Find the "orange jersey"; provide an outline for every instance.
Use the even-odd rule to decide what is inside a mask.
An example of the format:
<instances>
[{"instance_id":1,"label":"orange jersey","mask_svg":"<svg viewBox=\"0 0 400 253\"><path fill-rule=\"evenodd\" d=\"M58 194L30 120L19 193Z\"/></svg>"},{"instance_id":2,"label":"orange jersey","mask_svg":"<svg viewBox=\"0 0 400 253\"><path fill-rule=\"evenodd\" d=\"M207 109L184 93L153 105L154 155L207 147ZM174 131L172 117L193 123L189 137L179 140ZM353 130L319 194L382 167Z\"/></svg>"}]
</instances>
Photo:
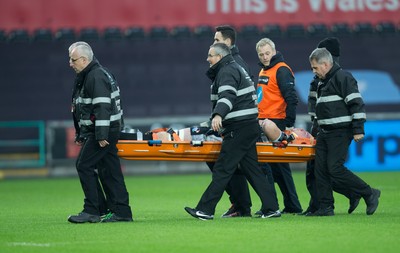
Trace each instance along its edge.
<instances>
[{"instance_id":1,"label":"orange jersey","mask_svg":"<svg viewBox=\"0 0 400 253\"><path fill-rule=\"evenodd\" d=\"M259 113L258 117L261 119L269 118L272 119L286 119L286 107L287 105L282 95L278 85L276 77L277 71L280 67L284 66L288 68L292 72L290 68L285 62L280 62L271 68L267 69L262 69L259 73L259 78L257 86L257 90L258 104Z\"/></svg>"}]
</instances>

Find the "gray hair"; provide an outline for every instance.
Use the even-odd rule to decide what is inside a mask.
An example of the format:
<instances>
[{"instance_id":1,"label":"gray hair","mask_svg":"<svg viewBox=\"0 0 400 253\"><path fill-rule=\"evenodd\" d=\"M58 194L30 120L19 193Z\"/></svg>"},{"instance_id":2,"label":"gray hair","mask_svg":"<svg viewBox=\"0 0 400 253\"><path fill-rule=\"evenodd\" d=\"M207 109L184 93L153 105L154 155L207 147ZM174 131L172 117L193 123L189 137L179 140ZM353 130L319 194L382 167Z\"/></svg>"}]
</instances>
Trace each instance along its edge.
<instances>
[{"instance_id":1,"label":"gray hair","mask_svg":"<svg viewBox=\"0 0 400 253\"><path fill-rule=\"evenodd\" d=\"M231 54L231 52L229 48L226 44L222 43L215 43L217 44L212 44L210 47L210 48L214 48L215 54L220 55L223 57L227 55Z\"/></svg>"},{"instance_id":2,"label":"gray hair","mask_svg":"<svg viewBox=\"0 0 400 253\"><path fill-rule=\"evenodd\" d=\"M70 55L72 51L76 49L77 53L81 56L85 57L90 61L94 60L93 59L93 56L94 54L92 49L89 44L83 41L79 41L74 43L68 49Z\"/></svg>"},{"instance_id":3,"label":"gray hair","mask_svg":"<svg viewBox=\"0 0 400 253\"><path fill-rule=\"evenodd\" d=\"M312 50L314 51L310 54L309 59L310 62L314 60L319 64L322 64L323 62L327 62L331 65L333 65L333 58L330 52L325 48L318 48L314 50Z\"/></svg>"},{"instance_id":4,"label":"gray hair","mask_svg":"<svg viewBox=\"0 0 400 253\"><path fill-rule=\"evenodd\" d=\"M271 39L267 38L262 38L261 40L257 42L256 46L256 50L257 52L259 48L264 46L268 45L274 50L276 50L275 45L275 44Z\"/></svg>"}]
</instances>

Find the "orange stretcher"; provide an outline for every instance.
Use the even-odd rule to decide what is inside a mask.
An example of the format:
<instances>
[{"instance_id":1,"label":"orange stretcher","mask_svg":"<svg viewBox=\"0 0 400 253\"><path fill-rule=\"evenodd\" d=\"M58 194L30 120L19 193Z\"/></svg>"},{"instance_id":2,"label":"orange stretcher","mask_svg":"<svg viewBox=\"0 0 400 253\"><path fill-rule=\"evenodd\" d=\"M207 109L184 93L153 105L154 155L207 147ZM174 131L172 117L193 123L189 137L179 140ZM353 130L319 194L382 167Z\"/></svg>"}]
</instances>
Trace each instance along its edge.
<instances>
[{"instance_id":1,"label":"orange stretcher","mask_svg":"<svg viewBox=\"0 0 400 253\"><path fill-rule=\"evenodd\" d=\"M211 141L179 141L157 140L119 140L117 145L119 157L123 159L132 160L163 161L180 161L209 162L216 161L221 149L221 142ZM305 162L314 159L315 155L315 139L309 134L305 136L296 137L296 139L285 147L276 147L270 142L257 142L257 150L259 162Z\"/></svg>"}]
</instances>

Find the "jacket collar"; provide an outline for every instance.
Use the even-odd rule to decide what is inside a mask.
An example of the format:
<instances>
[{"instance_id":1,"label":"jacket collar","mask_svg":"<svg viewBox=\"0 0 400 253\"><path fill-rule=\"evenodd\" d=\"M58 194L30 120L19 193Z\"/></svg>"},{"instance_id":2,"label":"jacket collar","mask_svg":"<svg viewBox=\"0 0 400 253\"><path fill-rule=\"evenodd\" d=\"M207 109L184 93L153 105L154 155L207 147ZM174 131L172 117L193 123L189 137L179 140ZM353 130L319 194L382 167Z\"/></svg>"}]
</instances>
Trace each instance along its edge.
<instances>
[{"instance_id":1,"label":"jacket collar","mask_svg":"<svg viewBox=\"0 0 400 253\"><path fill-rule=\"evenodd\" d=\"M273 67L277 64L281 62L284 62L284 59L282 54L280 53L282 52L277 51L276 55L275 55L271 58L270 65L266 66L265 66L260 62L257 64L260 66L265 70L267 70Z\"/></svg>"},{"instance_id":2,"label":"jacket collar","mask_svg":"<svg viewBox=\"0 0 400 253\"><path fill-rule=\"evenodd\" d=\"M234 61L234 60L231 54L224 56L218 63L217 63L211 67L210 67L206 73L206 74L213 82L220 69Z\"/></svg>"},{"instance_id":3,"label":"jacket collar","mask_svg":"<svg viewBox=\"0 0 400 253\"><path fill-rule=\"evenodd\" d=\"M324 80L330 80L336 73L336 72L340 70L341 68L335 61L332 67L326 75Z\"/></svg>"}]
</instances>

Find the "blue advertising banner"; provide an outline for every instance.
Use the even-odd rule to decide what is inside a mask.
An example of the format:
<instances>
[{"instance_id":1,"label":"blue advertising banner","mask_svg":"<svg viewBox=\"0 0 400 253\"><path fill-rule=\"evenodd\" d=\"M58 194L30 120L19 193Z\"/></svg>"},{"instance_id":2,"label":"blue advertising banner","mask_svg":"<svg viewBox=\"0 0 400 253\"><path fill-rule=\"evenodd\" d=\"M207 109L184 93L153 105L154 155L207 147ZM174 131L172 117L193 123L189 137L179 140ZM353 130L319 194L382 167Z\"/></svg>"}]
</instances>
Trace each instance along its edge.
<instances>
[{"instance_id":1,"label":"blue advertising banner","mask_svg":"<svg viewBox=\"0 0 400 253\"><path fill-rule=\"evenodd\" d=\"M379 120L375 121L367 121L365 124L365 137L363 141L358 143L352 142L349 149L349 156L346 165L351 171L391 171L400 170L400 120Z\"/></svg>"}]
</instances>

